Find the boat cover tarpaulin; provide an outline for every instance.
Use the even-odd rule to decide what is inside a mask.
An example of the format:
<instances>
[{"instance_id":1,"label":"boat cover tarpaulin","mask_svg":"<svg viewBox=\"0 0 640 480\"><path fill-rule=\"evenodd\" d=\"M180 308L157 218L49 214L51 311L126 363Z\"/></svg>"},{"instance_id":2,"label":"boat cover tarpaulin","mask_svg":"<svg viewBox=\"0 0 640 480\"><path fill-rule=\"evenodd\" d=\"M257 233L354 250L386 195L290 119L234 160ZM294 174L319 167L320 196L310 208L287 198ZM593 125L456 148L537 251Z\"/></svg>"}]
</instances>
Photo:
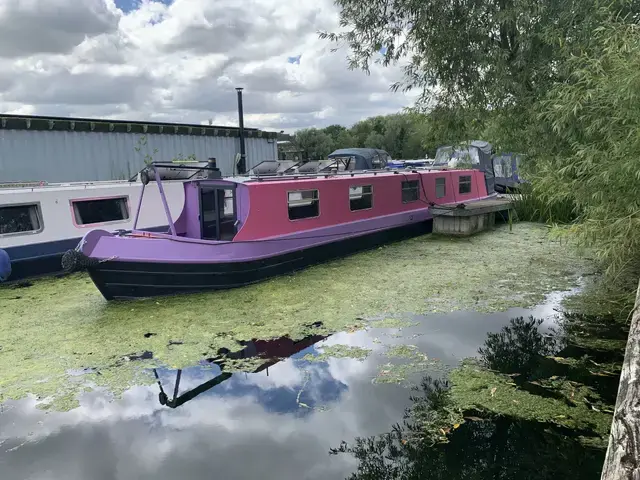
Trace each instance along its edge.
<instances>
[{"instance_id":1,"label":"boat cover tarpaulin","mask_svg":"<svg viewBox=\"0 0 640 480\"><path fill-rule=\"evenodd\" d=\"M517 189L522 181L518 173L518 169L522 159L522 155L510 153L493 156L493 167L495 178L496 188L502 191L506 191L506 189Z\"/></svg>"},{"instance_id":2,"label":"boat cover tarpaulin","mask_svg":"<svg viewBox=\"0 0 640 480\"><path fill-rule=\"evenodd\" d=\"M355 170L368 170L385 168L391 159L390 155L385 150L370 148L347 148L337 150L331 153L327 158L344 158L348 157L356 160Z\"/></svg>"},{"instance_id":3,"label":"boat cover tarpaulin","mask_svg":"<svg viewBox=\"0 0 640 480\"><path fill-rule=\"evenodd\" d=\"M489 195L495 191L495 186L492 156L493 147L490 143L480 140L472 140L474 141L465 142L455 146L445 146L438 148L434 165L436 167L454 166L449 164L453 159L459 168L466 164L470 163L470 167L484 172L487 188Z\"/></svg>"}]
</instances>

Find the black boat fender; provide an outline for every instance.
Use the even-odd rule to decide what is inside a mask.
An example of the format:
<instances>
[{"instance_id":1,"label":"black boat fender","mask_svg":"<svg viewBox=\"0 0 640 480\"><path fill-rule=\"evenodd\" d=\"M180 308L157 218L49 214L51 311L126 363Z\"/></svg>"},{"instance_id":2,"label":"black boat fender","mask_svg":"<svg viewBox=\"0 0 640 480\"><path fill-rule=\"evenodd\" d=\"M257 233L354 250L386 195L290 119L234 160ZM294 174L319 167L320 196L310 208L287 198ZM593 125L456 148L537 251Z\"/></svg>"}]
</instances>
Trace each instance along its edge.
<instances>
[{"instance_id":1,"label":"black boat fender","mask_svg":"<svg viewBox=\"0 0 640 480\"><path fill-rule=\"evenodd\" d=\"M83 270L90 267L98 265L101 261L89 257L85 255L77 249L72 249L64 253L61 261L63 270L68 273Z\"/></svg>"}]
</instances>

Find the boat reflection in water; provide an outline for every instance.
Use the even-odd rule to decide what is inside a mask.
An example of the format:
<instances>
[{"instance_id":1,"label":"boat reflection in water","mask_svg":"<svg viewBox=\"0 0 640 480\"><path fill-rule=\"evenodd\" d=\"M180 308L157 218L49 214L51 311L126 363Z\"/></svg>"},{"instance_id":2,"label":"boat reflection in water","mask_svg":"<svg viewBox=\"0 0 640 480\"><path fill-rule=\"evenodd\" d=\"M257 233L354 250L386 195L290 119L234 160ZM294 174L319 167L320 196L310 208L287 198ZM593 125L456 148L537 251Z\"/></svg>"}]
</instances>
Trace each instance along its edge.
<instances>
[{"instance_id":1,"label":"boat reflection in water","mask_svg":"<svg viewBox=\"0 0 640 480\"><path fill-rule=\"evenodd\" d=\"M198 386L180 394L180 384L182 376L182 369L177 370L172 396L170 399L164 389L157 369L153 369L159 388L159 401L162 405L172 408L176 408L218 385L232 377L233 373L224 371L229 360L237 360L260 357L264 359L264 363L247 373L257 373L265 371L268 377L270 367L300 352L325 339L328 335L312 335L300 340L293 340L287 337L270 340L253 340L246 342L241 342L245 346L241 350L233 352L225 351L219 351L219 357L206 359L204 365L217 365L221 371L217 376L203 383Z\"/></svg>"}]
</instances>

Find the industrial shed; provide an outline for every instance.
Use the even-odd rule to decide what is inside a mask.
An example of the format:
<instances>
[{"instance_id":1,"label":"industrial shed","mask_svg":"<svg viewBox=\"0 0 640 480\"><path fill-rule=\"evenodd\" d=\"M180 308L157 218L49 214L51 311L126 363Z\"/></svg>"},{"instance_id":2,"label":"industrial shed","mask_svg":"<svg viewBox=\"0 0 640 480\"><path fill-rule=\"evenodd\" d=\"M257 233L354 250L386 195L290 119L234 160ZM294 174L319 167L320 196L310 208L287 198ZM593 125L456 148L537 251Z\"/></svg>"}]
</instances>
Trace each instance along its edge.
<instances>
[{"instance_id":1,"label":"industrial shed","mask_svg":"<svg viewBox=\"0 0 640 480\"><path fill-rule=\"evenodd\" d=\"M34 116L0 115L0 182L40 181L51 182L89 181L127 179L139 171L150 157L155 161L170 161L176 158L194 155L198 161L214 157L224 176L234 174L235 156L240 153L240 128L192 124L180 124ZM247 170L265 160L274 160L278 158L276 138L278 133L244 128Z\"/></svg>"}]
</instances>

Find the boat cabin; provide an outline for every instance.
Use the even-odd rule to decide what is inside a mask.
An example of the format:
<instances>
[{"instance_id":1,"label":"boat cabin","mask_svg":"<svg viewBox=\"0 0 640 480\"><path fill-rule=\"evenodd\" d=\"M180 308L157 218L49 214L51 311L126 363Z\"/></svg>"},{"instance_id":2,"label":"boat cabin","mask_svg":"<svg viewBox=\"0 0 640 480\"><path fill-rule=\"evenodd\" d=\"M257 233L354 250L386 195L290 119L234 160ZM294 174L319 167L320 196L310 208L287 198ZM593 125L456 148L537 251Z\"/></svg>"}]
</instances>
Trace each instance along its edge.
<instances>
[{"instance_id":1,"label":"boat cabin","mask_svg":"<svg viewBox=\"0 0 640 480\"><path fill-rule=\"evenodd\" d=\"M382 170L367 172L341 172L329 174L319 174L215 178L215 174L204 178L190 179L184 182L184 207L178 218L168 218L171 235L215 242L246 241L297 234L304 231L318 231L338 225L352 225L378 218L421 210L427 210L429 206L467 201L487 196L483 173L476 170L450 170L442 171L416 170L410 171ZM153 165L160 172L163 165Z\"/></svg>"}]
</instances>

